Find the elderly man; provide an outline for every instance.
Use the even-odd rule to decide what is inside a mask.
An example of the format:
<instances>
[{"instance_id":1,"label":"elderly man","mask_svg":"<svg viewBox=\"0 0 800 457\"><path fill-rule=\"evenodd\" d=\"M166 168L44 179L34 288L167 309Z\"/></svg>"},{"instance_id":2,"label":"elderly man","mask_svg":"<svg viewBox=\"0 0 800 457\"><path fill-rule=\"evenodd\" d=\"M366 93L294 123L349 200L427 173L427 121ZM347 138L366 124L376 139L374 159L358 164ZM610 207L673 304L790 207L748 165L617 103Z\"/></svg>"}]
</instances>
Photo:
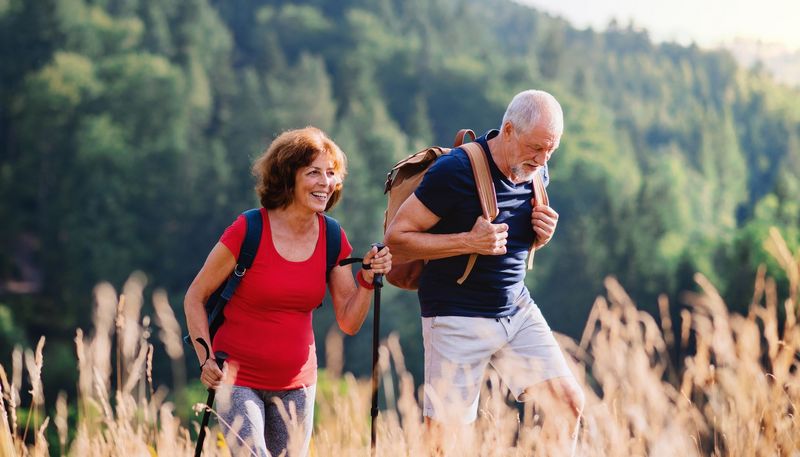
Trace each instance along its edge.
<instances>
[{"instance_id":1,"label":"elderly man","mask_svg":"<svg viewBox=\"0 0 800 457\"><path fill-rule=\"evenodd\" d=\"M547 162L559 145L563 129L563 115L560 105L552 95L536 89L518 93L508 106L499 130L492 130L476 140L487 156L498 203L499 215L492 223L483 217L469 158L462 149L457 149L435 161L414 193L404 202L386 233L386 242L397 259L427 259L419 284L425 357L425 389L424 414L429 424L454 423L469 424L476 419L480 386L487 364L492 364L518 401L534 400L544 408L544 436L552 436L566 452L575 445L573 440L583 402L583 394L545 320L524 284L528 250L545 246L553 236L559 215L547 205L533 206L532 179L535 173L542 173L547 184ZM461 285L457 283L471 254L480 254L470 275Z\"/></svg>"}]
</instances>

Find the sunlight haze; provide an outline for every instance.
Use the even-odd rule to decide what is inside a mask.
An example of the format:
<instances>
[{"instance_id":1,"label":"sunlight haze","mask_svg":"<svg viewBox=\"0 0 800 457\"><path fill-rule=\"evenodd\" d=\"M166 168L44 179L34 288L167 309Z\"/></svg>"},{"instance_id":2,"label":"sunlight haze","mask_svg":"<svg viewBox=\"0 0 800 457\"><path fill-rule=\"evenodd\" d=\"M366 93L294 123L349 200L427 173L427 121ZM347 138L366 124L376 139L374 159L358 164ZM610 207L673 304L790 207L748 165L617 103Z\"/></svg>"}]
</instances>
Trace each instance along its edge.
<instances>
[{"instance_id":1,"label":"sunlight haze","mask_svg":"<svg viewBox=\"0 0 800 457\"><path fill-rule=\"evenodd\" d=\"M800 2L793 0L674 0L670 2L643 0L592 1L588 0L517 0L517 1L566 19L579 28L591 27L597 30L605 29L610 20L615 19L624 27L632 19L635 26L647 29L654 41L673 41L683 44L694 42L703 47L715 47L729 43L735 39L780 44L792 50L800 49Z\"/></svg>"}]
</instances>

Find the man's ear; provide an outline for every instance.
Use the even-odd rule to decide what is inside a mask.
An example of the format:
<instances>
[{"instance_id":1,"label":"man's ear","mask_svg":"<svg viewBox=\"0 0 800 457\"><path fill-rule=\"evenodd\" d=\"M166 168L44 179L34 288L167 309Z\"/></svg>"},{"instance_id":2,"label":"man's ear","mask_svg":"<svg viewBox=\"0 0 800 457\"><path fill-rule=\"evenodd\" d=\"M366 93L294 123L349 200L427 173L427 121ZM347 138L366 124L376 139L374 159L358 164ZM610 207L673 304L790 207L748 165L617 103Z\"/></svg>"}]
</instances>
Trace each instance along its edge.
<instances>
[{"instance_id":1,"label":"man's ear","mask_svg":"<svg viewBox=\"0 0 800 457\"><path fill-rule=\"evenodd\" d=\"M507 122L504 122L501 128L501 130L504 136L508 137L509 136L513 133L514 126L513 125L510 121L505 121Z\"/></svg>"}]
</instances>

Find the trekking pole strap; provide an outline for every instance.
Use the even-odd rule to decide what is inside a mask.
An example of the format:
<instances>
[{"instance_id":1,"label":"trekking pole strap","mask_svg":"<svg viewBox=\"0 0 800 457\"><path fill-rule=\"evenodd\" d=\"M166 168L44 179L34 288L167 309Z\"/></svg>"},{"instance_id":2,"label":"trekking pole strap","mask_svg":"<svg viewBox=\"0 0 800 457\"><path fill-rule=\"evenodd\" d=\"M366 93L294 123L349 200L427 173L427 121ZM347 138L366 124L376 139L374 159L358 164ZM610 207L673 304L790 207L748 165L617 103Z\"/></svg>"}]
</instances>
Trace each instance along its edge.
<instances>
[{"instance_id":1,"label":"trekking pole strap","mask_svg":"<svg viewBox=\"0 0 800 457\"><path fill-rule=\"evenodd\" d=\"M354 257L350 257L341 260L338 263L339 266L344 266L356 263L361 262L361 268L365 270L371 270L371 265L363 263L363 258ZM374 243L370 246L376 246L378 249L378 253L386 246L382 243ZM383 275L375 275L375 277L381 276ZM381 280L381 286L383 285Z\"/></svg>"},{"instance_id":2,"label":"trekking pole strap","mask_svg":"<svg viewBox=\"0 0 800 457\"><path fill-rule=\"evenodd\" d=\"M341 260L338 264L338 265L343 266L356 263L361 262L361 268L367 270L371 269L371 266L363 263L363 258L351 257L352 258L348 258Z\"/></svg>"}]
</instances>

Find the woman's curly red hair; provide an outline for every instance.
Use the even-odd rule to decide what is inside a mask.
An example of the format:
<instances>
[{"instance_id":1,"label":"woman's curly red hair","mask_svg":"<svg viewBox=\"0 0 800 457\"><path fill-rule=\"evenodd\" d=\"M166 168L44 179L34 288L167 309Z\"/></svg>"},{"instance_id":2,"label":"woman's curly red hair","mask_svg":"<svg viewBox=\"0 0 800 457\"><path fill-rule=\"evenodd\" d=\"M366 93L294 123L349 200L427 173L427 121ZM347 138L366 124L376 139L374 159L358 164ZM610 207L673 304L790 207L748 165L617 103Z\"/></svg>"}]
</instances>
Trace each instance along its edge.
<instances>
[{"instance_id":1,"label":"woman's curly red hair","mask_svg":"<svg viewBox=\"0 0 800 457\"><path fill-rule=\"evenodd\" d=\"M346 157L341 149L320 129L313 127L286 131L279 135L259 157L253 162L252 173L257 179L255 190L263 206L267 209L286 208L293 200L296 174L299 169L310 165L320 153L329 155L333 161L335 175L339 178L334 190L326 206L326 211L334 207L340 198L343 181L346 175Z\"/></svg>"}]
</instances>

